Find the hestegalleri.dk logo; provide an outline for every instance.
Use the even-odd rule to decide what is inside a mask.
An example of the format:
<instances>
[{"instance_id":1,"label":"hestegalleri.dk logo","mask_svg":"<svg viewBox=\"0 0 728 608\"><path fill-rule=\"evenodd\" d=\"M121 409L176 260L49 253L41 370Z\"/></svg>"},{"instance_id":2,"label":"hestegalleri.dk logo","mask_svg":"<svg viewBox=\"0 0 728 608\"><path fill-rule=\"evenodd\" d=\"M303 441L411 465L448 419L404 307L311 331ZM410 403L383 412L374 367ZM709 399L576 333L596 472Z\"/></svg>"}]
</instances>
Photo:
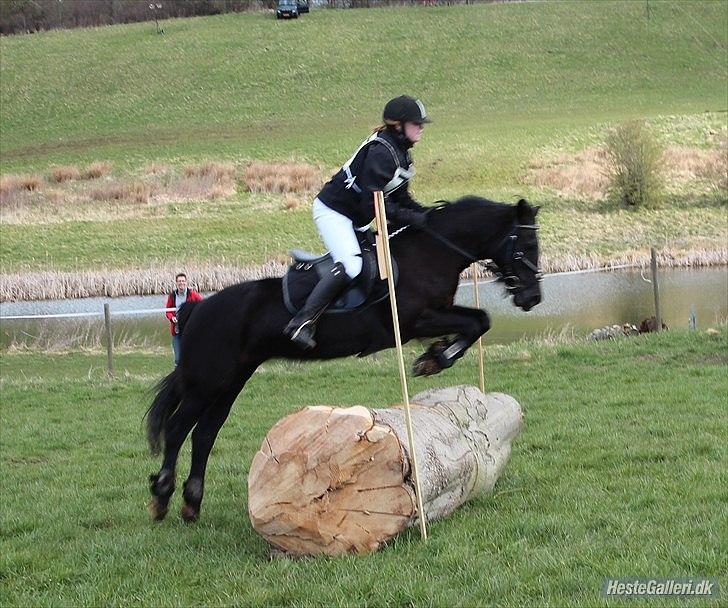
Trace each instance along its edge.
<instances>
[{"instance_id":1,"label":"hestegalleri.dk logo","mask_svg":"<svg viewBox=\"0 0 728 608\"><path fill-rule=\"evenodd\" d=\"M601 591L603 597L692 597L718 597L719 593L717 579L713 578L651 578L623 577L621 578L610 578L604 579Z\"/></svg>"}]
</instances>

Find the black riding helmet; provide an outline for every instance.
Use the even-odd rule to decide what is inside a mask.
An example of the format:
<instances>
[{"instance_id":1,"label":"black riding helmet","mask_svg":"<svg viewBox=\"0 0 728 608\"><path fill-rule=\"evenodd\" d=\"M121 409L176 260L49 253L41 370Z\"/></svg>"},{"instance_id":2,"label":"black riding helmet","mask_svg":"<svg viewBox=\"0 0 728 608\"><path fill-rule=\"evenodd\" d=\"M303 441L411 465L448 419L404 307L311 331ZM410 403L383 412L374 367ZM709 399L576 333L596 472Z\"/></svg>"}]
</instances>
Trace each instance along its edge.
<instances>
[{"instance_id":1,"label":"black riding helmet","mask_svg":"<svg viewBox=\"0 0 728 608\"><path fill-rule=\"evenodd\" d=\"M430 123L431 121L428 117L423 104L418 100L407 95L403 95L392 99L385 105L383 113L383 118L385 122L390 122L394 121L403 123L408 122L419 124Z\"/></svg>"}]
</instances>

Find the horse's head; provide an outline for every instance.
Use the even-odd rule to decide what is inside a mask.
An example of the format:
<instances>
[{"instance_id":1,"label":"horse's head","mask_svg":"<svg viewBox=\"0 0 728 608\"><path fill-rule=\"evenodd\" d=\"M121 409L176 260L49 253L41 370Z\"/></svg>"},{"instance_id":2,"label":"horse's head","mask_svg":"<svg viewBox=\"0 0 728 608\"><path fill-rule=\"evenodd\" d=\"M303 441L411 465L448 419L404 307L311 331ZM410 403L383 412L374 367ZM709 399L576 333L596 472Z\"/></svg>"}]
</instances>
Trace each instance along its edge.
<instances>
[{"instance_id":1,"label":"horse's head","mask_svg":"<svg viewBox=\"0 0 728 608\"><path fill-rule=\"evenodd\" d=\"M536 218L538 207L531 206L525 199L521 199L516 206L514 220L508 232L495 249L492 258L497 274L504 283L507 290L513 297L514 304L527 312L541 301L541 291L540 287L541 277L538 264L539 252Z\"/></svg>"},{"instance_id":2,"label":"horse's head","mask_svg":"<svg viewBox=\"0 0 728 608\"><path fill-rule=\"evenodd\" d=\"M463 262L462 270L469 264L478 260L492 260L488 265L505 285L516 306L528 311L541 301L540 281L541 275L538 265L539 251L536 218L539 209L522 199L515 205L494 202L477 196L466 196L453 203L439 201L441 205L432 208L428 214L428 225L422 229L460 257Z\"/></svg>"}]
</instances>

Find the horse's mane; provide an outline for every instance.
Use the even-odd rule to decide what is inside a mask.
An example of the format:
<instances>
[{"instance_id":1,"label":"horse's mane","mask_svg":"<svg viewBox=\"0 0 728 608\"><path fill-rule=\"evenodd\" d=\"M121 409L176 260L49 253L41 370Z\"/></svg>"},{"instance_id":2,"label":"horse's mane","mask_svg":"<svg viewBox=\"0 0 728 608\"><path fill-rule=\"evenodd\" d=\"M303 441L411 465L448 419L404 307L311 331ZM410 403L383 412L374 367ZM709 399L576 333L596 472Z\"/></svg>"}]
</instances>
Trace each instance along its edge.
<instances>
[{"instance_id":1,"label":"horse's mane","mask_svg":"<svg viewBox=\"0 0 728 608\"><path fill-rule=\"evenodd\" d=\"M494 210L500 210L512 207L512 205L505 203L495 201L482 197L474 195L466 195L454 201L450 201L444 200L436 201L438 204L433 207L433 209L444 210L462 211L477 208L490 207Z\"/></svg>"},{"instance_id":2,"label":"horse's mane","mask_svg":"<svg viewBox=\"0 0 728 608\"><path fill-rule=\"evenodd\" d=\"M453 201L443 200L438 200L431 206L426 207L431 222L433 227L441 222L445 224L451 223L457 216L462 215L467 216L468 212L481 211L493 211L494 217L500 214L510 214L514 212L515 206L511 204L494 201L486 198L474 195L467 195ZM411 231L401 229L393 233L390 237L398 237L402 232L411 234Z\"/></svg>"}]
</instances>

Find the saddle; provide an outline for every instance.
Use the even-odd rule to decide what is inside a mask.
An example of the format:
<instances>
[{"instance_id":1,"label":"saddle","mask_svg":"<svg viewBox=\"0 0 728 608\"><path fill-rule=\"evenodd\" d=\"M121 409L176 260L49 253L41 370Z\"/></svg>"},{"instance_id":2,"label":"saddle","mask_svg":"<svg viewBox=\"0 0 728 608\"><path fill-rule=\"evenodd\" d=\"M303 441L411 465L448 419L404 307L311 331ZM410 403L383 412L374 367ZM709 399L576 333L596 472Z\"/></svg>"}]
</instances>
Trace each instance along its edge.
<instances>
[{"instance_id":1,"label":"saddle","mask_svg":"<svg viewBox=\"0 0 728 608\"><path fill-rule=\"evenodd\" d=\"M389 294L387 281L379 278L375 247L372 231L362 233L356 232L362 253L362 271L337 299L327 308L324 314L334 314L364 309L387 298ZM297 313L303 306L306 300L321 277L330 272L334 263L330 253L319 255L295 249L290 251L293 261L282 280L284 304L291 314ZM398 277L396 262L392 260L395 284Z\"/></svg>"}]
</instances>

